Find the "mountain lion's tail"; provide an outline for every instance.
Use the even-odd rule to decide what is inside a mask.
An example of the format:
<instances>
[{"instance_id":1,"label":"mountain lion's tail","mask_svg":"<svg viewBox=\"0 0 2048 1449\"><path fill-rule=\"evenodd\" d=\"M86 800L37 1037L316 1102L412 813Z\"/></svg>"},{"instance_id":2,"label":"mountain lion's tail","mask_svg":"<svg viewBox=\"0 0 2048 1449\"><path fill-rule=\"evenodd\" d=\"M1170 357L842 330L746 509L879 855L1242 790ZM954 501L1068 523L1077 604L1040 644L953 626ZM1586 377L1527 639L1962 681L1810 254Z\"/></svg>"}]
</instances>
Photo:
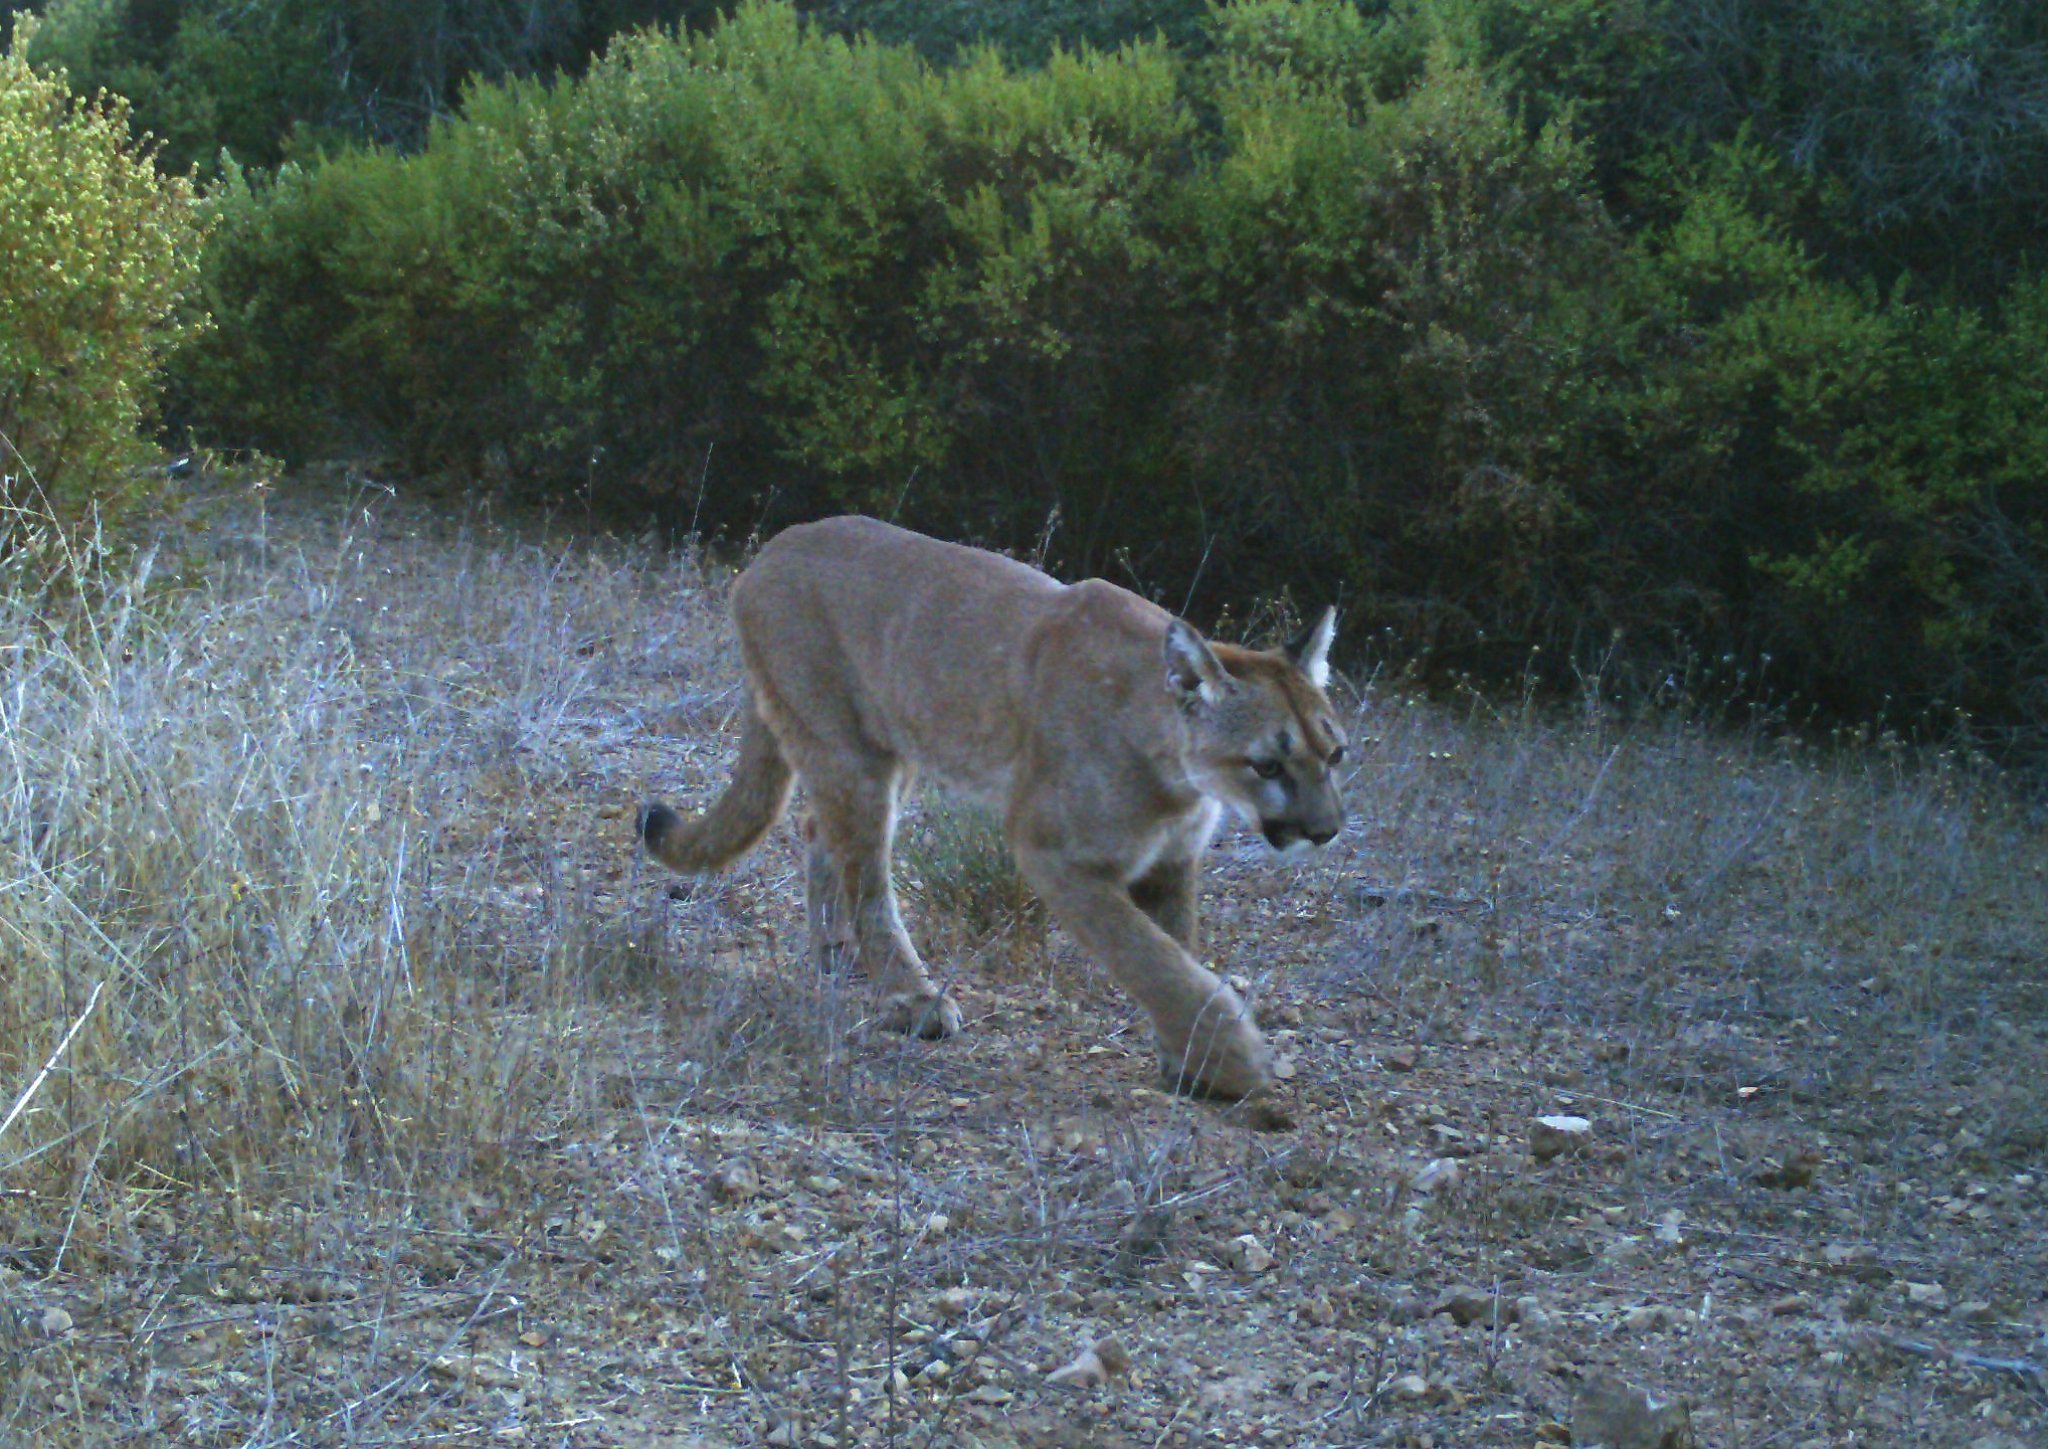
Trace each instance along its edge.
<instances>
[{"instance_id":1,"label":"mountain lion's tail","mask_svg":"<svg viewBox=\"0 0 2048 1449\"><path fill-rule=\"evenodd\" d=\"M680 874L700 874L720 869L751 850L782 815L793 787L793 772L772 732L751 705L743 729L740 752L733 777L723 794L703 813L687 819L662 803L643 804L636 826L642 843L657 860Z\"/></svg>"}]
</instances>

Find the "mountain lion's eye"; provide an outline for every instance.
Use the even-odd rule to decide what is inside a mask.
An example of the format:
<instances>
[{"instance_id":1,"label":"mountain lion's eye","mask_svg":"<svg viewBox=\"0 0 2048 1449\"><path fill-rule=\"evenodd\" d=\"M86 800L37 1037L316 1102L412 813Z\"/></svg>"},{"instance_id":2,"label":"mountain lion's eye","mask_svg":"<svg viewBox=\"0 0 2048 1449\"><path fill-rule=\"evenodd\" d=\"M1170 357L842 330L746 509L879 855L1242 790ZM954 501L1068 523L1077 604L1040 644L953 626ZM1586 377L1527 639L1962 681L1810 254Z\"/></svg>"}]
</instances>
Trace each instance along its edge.
<instances>
[{"instance_id":1,"label":"mountain lion's eye","mask_svg":"<svg viewBox=\"0 0 2048 1449\"><path fill-rule=\"evenodd\" d=\"M1340 745L1332 751L1328 762L1332 767L1341 763L1345 755L1345 747Z\"/></svg>"},{"instance_id":2,"label":"mountain lion's eye","mask_svg":"<svg viewBox=\"0 0 2048 1449\"><path fill-rule=\"evenodd\" d=\"M1284 766L1277 760L1252 761L1252 767L1256 775L1262 779L1269 780L1277 779L1283 772Z\"/></svg>"}]
</instances>

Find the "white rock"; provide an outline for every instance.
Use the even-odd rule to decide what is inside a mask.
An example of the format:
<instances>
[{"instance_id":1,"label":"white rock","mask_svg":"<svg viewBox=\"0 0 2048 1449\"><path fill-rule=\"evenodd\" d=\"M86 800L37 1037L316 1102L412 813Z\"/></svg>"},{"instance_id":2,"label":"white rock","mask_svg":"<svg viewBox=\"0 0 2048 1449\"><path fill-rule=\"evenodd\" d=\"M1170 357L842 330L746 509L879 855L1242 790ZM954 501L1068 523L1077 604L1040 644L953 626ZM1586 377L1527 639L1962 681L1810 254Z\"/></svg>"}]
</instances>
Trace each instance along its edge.
<instances>
[{"instance_id":1,"label":"white rock","mask_svg":"<svg viewBox=\"0 0 2048 1449\"><path fill-rule=\"evenodd\" d=\"M1243 1272L1260 1273L1271 1268L1275 1260L1274 1255L1260 1243L1254 1235L1247 1233L1234 1238L1227 1248L1227 1258L1231 1266Z\"/></svg>"},{"instance_id":2,"label":"white rock","mask_svg":"<svg viewBox=\"0 0 2048 1449\"><path fill-rule=\"evenodd\" d=\"M740 1201L756 1196L760 1190L759 1177L752 1165L742 1158L735 1158L721 1165L712 1178L710 1186L714 1195L728 1201Z\"/></svg>"},{"instance_id":3,"label":"white rock","mask_svg":"<svg viewBox=\"0 0 2048 1449\"><path fill-rule=\"evenodd\" d=\"M1047 1375L1047 1383L1084 1388L1099 1386L1128 1370L1131 1361L1127 1352L1114 1337L1106 1337L1085 1348L1070 1362Z\"/></svg>"},{"instance_id":4,"label":"white rock","mask_svg":"<svg viewBox=\"0 0 2048 1449\"><path fill-rule=\"evenodd\" d=\"M1455 1186L1462 1178L1462 1166L1456 1158L1440 1157L1430 1161L1411 1176L1410 1185L1413 1190L1424 1195L1431 1195Z\"/></svg>"},{"instance_id":5,"label":"white rock","mask_svg":"<svg viewBox=\"0 0 2048 1449\"><path fill-rule=\"evenodd\" d=\"M1582 1151L1591 1138L1592 1124L1589 1119L1568 1115L1547 1115L1536 1118L1530 1133L1530 1153L1537 1161L1545 1161L1567 1153Z\"/></svg>"}]
</instances>

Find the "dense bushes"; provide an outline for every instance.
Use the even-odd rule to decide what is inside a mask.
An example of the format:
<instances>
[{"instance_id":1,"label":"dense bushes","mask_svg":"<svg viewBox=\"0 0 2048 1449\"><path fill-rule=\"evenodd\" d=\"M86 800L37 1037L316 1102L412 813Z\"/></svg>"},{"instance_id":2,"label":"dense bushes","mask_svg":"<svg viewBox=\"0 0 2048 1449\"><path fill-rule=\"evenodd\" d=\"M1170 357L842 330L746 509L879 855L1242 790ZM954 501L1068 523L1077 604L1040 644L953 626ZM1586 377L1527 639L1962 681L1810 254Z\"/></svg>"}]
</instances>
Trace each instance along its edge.
<instances>
[{"instance_id":1,"label":"dense bushes","mask_svg":"<svg viewBox=\"0 0 2048 1449\"><path fill-rule=\"evenodd\" d=\"M40 514L124 498L138 487L139 428L154 410L156 382L166 353L195 323L183 305L196 277L203 232L188 181L158 175L148 155L130 139L124 105L115 97L84 103L69 96L62 76L34 72L24 54L34 25L23 25L0 58L0 506L0 552L4 550L24 506Z\"/></svg>"},{"instance_id":2,"label":"dense bushes","mask_svg":"<svg viewBox=\"0 0 2048 1449\"><path fill-rule=\"evenodd\" d=\"M174 169L213 168L223 148L244 165L273 165L290 150L302 153L356 139L412 145L470 82L579 69L592 51L618 30L657 21L709 22L717 14L716 0L46 0L32 60L65 68L84 92L111 89L131 101L138 124L157 138Z\"/></svg>"},{"instance_id":3,"label":"dense bushes","mask_svg":"<svg viewBox=\"0 0 2048 1449\"><path fill-rule=\"evenodd\" d=\"M1413 0L1370 14L1332 0L1247 0L1214 11L1200 47L1057 48L1026 69L986 46L937 67L911 49L812 28L788 5L751 4L711 31L624 37L578 81L484 86L416 152L354 151L230 184L207 282L222 328L183 368L185 395L221 438L305 453L370 443L421 467L502 470L539 492L666 509L675 522L743 532L832 508L860 507L957 535L1022 546L1051 529L1054 560L1217 603L1275 589L1341 593L1354 618L1483 672L1617 660L1653 680L1683 661L1715 660L1847 709L1963 707L2005 725L2044 724L2043 288L2019 266L1987 307L1814 250L1831 204L1774 137L1740 130L1714 145L1649 141L1657 93L1620 91L1671 70L1676 1Z\"/></svg>"},{"instance_id":4,"label":"dense bushes","mask_svg":"<svg viewBox=\"0 0 2048 1449\"><path fill-rule=\"evenodd\" d=\"M1645 72L1628 110L1636 124L1663 136L1694 135L1726 139L1744 130L1787 166L1816 183L1806 200L1808 238L1824 246L1831 269L1892 279L1901 272L1948 282L1982 297L2039 261L2040 218L2048 197L2048 9L2030 0L1785 0L1731 4L1726 0L1640 0L1658 43L1657 64Z\"/></svg>"}]
</instances>

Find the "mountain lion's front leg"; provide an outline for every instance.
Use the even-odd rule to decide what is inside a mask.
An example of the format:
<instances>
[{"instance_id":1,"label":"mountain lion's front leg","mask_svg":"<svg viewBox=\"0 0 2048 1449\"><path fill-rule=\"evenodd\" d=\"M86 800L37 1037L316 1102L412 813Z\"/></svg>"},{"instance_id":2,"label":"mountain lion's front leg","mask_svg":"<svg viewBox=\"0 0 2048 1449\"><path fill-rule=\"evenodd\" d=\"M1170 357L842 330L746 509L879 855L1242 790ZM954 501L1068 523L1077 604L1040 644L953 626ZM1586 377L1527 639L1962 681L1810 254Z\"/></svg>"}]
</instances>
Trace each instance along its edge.
<instances>
[{"instance_id":1,"label":"mountain lion's front leg","mask_svg":"<svg viewBox=\"0 0 2048 1449\"><path fill-rule=\"evenodd\" d=\"M1026 847L1018 849L1019 866L1052 912L1146 1009L1155 1025L1163 1074L1179 1090L1233 1099L1249 1096L1272 1083L1270 1052L1241 999L1142 910L1122 883L1103 870L1070 864L1051 851ZM1160 912L1192 933L1192 880L1182 877L1189 889L1185 916L1181 914L1178 892L1168 887L1172 909Z\"/></svg>"}]
</instances>

